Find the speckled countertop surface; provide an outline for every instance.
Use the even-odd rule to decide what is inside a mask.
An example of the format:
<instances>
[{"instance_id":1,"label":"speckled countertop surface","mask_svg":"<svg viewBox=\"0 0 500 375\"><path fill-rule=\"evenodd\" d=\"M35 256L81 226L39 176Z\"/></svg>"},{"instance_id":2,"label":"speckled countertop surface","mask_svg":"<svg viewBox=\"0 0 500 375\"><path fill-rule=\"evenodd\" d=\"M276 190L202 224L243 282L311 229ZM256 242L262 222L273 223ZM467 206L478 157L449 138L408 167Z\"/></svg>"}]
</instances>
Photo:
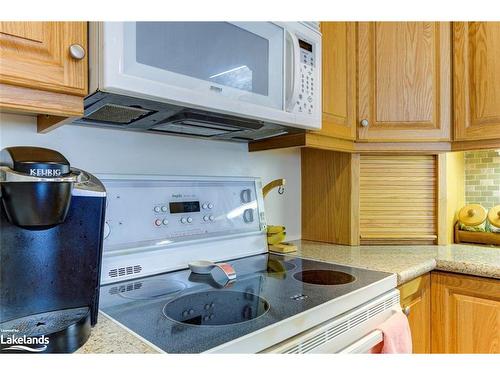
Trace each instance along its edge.
<instances>
[{"instance_id":1,"label":"speckled countertop surface","mask_svg":"<svg viewBox=\"0 0 500 375\"><path fill-rule=\"evenodd\" d=\"M466 245L424 246L346 246L301 240L293 241L298 247L298 252L290 255L374 270L396 273L399 285L434 269L446 271L500 279L500 247L493 247ZM100 313L98 324L92 330L91 336L85 345L80 348L76 353L158 353L156 349Z\"/></svg>"},{"instance_id":2,"label":"speckled countertop surface","mask_svg":"<svg viewBox=\"0 0 500 375\"><path fill-rule=\"evenodd\" d=\"M301 240L292 242L298 246L298 252L293 254L303 257L346 265L388 272L396 273L398 278L398 285L410 280L434 269L446 271L500 279L500 247L493 247L469 245L412 246L405 245L397 246L346 246L310 241Z\"/></svg>"},{"instance_id":3,"label":"speckled countertop surface","mask_svg":"<svg viewBox=\"0 0 500 375\"><path fill-rule=\"evenodd\" d=\"M92 329L90 338L83 346L76 351L77 354L131 354L136 353L136 354L159 353L156 349L133 334L118 324L108 318L102 314L99 313L97 325Z\"/></svg>"}]
</instances>

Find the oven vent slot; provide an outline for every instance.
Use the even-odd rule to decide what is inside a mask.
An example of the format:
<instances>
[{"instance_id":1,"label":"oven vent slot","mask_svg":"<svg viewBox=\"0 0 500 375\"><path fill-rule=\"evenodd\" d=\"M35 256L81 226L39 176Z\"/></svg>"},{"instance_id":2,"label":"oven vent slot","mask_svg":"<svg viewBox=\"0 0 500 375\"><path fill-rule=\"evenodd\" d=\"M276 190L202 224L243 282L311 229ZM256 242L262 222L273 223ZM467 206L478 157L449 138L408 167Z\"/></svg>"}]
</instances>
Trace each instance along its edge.
<instances>
[{"instance_id":1,"label":"oven vent slot","mask_svg":"<svg viewBox=\"0 0 500 375\"><path fill-rule=\"evenodd\" d=\"M117 268L109 270L108 275L112 278L120 277L128 275L140 273L142 270L142 266L140 265L133 265L135 266L130 266Z\"/></svg>"},{"instance_id":2,"label":"oven vent slot","mask_svg":"<svg viewBox=\"0 0 500 375\"><path fill-rule=\"evenodd\" d=\"M362 311L348 319L328 328L325 330L310 338L291 347L283 352L286 354L296 354L307 353L316 348L334 339L340 335L365 322L374 316L382 312L391 308L395 305L399 304L399 292L398 294L388 299L383 300L374 305L367 307Z\"/></svg>"}]
</instances>

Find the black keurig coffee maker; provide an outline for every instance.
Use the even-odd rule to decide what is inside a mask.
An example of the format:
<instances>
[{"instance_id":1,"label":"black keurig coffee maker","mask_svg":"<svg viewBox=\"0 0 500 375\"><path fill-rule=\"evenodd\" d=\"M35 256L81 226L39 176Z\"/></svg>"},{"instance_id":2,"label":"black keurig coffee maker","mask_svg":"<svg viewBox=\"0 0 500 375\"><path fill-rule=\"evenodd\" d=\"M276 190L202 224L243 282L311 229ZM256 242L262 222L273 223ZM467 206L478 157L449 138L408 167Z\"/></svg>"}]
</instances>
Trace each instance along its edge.
<instances>
[{"instance_id":1,"label":"black keurig coffee maker","mask_svg":"<svg viewBox=\"0 0 500 375\"><path fill-rule=\"evenodd\" d=\"M0 185L1 189L0 230L0 353L32 352L53 353L73 352L89 338L91 328L97 321L100 271L106 194L103 185L91 174L71 167L67 159L57 151L35 147L9 147L0 152Z\"/></svg>"}]
</instances>

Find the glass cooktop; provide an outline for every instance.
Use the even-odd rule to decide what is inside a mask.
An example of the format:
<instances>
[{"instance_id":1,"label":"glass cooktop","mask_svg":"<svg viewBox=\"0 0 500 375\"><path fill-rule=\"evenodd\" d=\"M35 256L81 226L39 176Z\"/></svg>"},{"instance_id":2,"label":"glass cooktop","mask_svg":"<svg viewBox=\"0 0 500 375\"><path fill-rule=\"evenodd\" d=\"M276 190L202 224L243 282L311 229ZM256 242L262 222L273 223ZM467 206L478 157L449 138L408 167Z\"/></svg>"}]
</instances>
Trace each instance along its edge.
<instances>
[{"instance_id":1,"label":"glass cooktop","mask_svg":"<svg viewBox=\"0 0 500 375\"><path fill-rule=\"evenodd\" d=\"M105 286L101 287L100 310L164 351L171 353L197 353L207 351L266 330L276 329L283 320L297 318L289 335L297 334L315 324L313 317L314 310L335 300L332 311L341 314L395 287L395 276L391 274L355 268L281 255L263 254L230 261L237 274L236 280L228 285L216 274L209 276L192 274L188 269ZM253 345L257 352L276 343L260 341Z\"/></svg>"}]
</instances>

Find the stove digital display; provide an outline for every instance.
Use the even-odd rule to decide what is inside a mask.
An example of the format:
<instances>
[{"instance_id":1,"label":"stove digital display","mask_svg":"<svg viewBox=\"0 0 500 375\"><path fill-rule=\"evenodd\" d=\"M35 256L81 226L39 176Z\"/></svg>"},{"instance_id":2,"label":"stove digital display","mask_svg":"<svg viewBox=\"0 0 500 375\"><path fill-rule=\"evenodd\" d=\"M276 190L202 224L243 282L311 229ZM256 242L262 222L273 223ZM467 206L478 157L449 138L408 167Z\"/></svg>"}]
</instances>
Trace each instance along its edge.
<instances>
[{"instance_id":1,"label":"stove digital display","mask_svg":"<svg viewBox=\"0 0 500 375\"><path fill-rule=\"evenodd\" d=\"M200 212L200 202L198 201L190 201L186 202L171 202L169 203L170 213L172 214L183 213L196 212Z\"/></svg>"}]
</instances>

